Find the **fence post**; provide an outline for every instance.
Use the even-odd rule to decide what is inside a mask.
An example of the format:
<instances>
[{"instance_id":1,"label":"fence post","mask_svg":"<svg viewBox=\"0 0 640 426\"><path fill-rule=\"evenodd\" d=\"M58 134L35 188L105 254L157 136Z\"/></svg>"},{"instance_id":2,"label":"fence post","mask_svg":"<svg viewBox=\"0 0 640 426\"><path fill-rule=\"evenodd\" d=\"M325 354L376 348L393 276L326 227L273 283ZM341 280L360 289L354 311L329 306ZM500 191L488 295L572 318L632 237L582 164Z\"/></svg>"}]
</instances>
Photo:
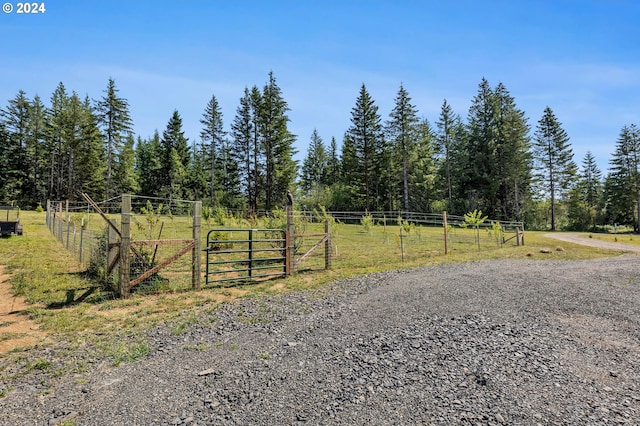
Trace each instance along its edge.
<instances>
[{"instance_id":1,"label":"fence post","mask_svg":"<svg viewBox=\"0 0 640 426\"><path fill-rule=\"evenodd\" d=\"M66 207L65 205L67 231L66 234L66 246L67 250L69 250L70 230L70 224L69 205L69 200L66 200Z\"/></svg>"},{"instance_id":2,"label":"fence post","mask_svg":"<svg viewBox=\"0 0 640 426\"><path fill-rule=\"evenodd\" d=\"M444 247L445 255L448 254L448 232L447 215L446 211L443 211L443 217L444 237Z\"/></svg>"},{"instance_id":3,"label":"fence post","mask_svg":"<svg viewBox=\"0 0 640 426\"><path fill-rule=\"evenodd\" d=\"M295 255L294 251L295 245L294 230L293 209L293 205L286 205L286 219L287 223L286 228L286 258L285 262L286 270L286 275L292 275L294 272L294 267Z\"/></svg>"},{"instance_id":4,"label":"fence post","mask_svg":"<svg viewBox=\"0 0 640 426\"><path fill-rule=\"evenodd\" d=\"M83 244L84 224L84 218L81 218L80 236L79 245L79 258L81 265L83 261Z\"/></svg>"},{"instance_id":5,"label":"fence post","mask_svg":"<svg viewBox=\"0 0 640 426\"><path fill-rule=\"evenodd\" d=\"M332 266L331 265L331 248L330 221L328 220L326 221L325 222L325 232L326 236L325 245L325 268L326 270L330 270Z\"/></svg>"},{"instance_id":6,"label":"fence post","mask_svg":"<svg viewBox=\"0 0 640 426\"><path fill-rule=\"evenodd\" d=\"M399 228L400 243L401 249L401 259L403 263L405 260L404 240L403 231L403 225L401 221ZM400 216L399 216L400 218L402 217Z\"/></svg>"},{"instance_id":7,"label":"fence post","mask_svg":"<svg viewBox=\"0 0 640 426\"><path fill-rule=\"evenodd\" d=\"M194 203L193 224L193 233L194 245L192 251L192 288L199 291L201 287L201 263L200 259L201 243L201 226L202 204L201 200Z\"/></svg>"},{"instance_id":8,"label":"fence post","mask_svg":"<svg viewBox=\"0 0 640 426\"><path fill-rule=\"evenodd\" d=\"M129 295L130 271L130 253L131 233L130 224L131 202L131 195L127 194L122 194L121 219L121 231L120 254L120 281L119 286L120 296L126 299Z\"/></svg>"},{"instance_id":9,"label":"fence post","mask_svg":"<svg viewBox=\"0 0 640 426\"><path fill-rule=\"evenodd\" d=\"M249 229L248 232L248 277L250 278L252 277L253 267L253 229Z\"/></svg>"},{"instance_id":10,"label":"fence post","mask_svg":"<svg viewBox=\"0 0 640 426\"><path fill-rule=\"evenodd\" d=\"M61 201L58 205L58 210L59 216L58 221L57 238L61 243L63 242L62 225L63 227L62 210L62 205Z\"/></svg>"},{"instance_id":11,"label":"fence post","mask_svg":"<svg viewBox=\"0 0 640 426\"><path fill-rule=\"evenodd\" d=\"M47 199L46 206L46 214L45 219L46 224L49 228L50 230L50 201L51 200Z\"/></svg>"}]
</instances>

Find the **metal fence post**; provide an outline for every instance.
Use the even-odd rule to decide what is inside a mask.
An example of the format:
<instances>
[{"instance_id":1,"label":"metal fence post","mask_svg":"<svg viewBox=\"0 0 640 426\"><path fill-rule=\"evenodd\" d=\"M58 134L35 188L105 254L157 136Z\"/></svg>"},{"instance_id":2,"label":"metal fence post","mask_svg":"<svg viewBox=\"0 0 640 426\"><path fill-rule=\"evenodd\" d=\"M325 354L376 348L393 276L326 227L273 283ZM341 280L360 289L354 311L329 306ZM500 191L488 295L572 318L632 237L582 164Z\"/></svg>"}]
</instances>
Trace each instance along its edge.
<instances>
[{"instance_id":1,"label":"metal fence post","mask_svg":"<svg viewBox=\"0 0 640 426\"><path fill-rule=\"evenodd\" d=\"M193 232L192 236L194 240L194 245L192 251L192 288L198 291L201 287L201 263L200 259L201 243L201 226L202 204L201 200L194 203L193 224Z\"/></svg>"},{"instance_id":2,"label":"metal fence post","mask_svg":"<svg viewBox=\"0 0 640 426\"><path fill-rule=\"evenodd\" d=\"M253 229L249 229L248 232L248 277L250 278L252 277L253 267Z\"/></svg>"},{"instance_id":3,"label":"metal fence post","mask_svg":"<svg viewBox=\"0 0 640 426\"><path fill-rule=\"evenodd\" d=\"M130 226L131 202L131 195L127 194L122 194L121 221L121 231L120 254L120 281L119 285L120 295L123 299L129 297L130 270L130 254L131 232Z\"/></svg>"},{"instance_id":4,"label":"metal fence post","mask_svg":"<svg viewBox=\"0 0 640 426\"><path fill-rule=\"evenodd\" d=\"M82 218L81 221L80 233L79 246L79 258L81 265L83 261L83 246L84 222L84 218Z\"/></svg>"}]
</instances>

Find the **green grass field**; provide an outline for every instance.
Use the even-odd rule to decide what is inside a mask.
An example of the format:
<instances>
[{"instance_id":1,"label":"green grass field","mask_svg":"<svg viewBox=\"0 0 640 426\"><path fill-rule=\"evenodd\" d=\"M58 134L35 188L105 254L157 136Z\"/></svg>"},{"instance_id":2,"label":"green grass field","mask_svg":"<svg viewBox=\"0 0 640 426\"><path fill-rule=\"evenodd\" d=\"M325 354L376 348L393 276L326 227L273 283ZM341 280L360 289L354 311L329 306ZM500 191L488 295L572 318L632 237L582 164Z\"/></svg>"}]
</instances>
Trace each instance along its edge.
<instances>
[{"instance_id":1,"label":"green grass field","mask_svg":"<svg viewBox=\"0 0 640 426\"><path fill-rule=\"evenodd\" d=\"M324 270L324 254L322 246L296 267L298 273L286 278L232 286L206 288L197 292L189 290L189 285L165 276L166 286L159 293L139 292L124 300L119 299L111 292L100 287L83 273L84 267L51 233L45 223L45 213L22 211L21 222L24 226L24 235L0 239L0 264L5 265L14 293L23 297L33 306L27 310L29 317L37 321L43 329L60 339L79 341L138 332L161 321L177 324L193 321L196 312L215 309L218 304L240 297L252 297L286 291L316 288L334 280L372 272L496 258L526 258L544 260L559 260L586 259L610 256L618 253L555 241L543 237L544 232L525 232L525 246L516 247L514 239L501 246L495 234L480 229L480 248L472 229L450 229L449 254L445 255L443 229L435 227L413 227L400 238L400 227L376 225L367 230L361 225L335 224L332 229L332 270ZM158 217L158 222L150 223L145 215L134 215L132 226L133 237L142 239L157 238L162 221L162 238L187 238L191 236L191 217ZM104 226L104 221L96 215L84 216L89 228L98 231ZM323 224L308 223L296 231L307 234L323 232ZM305 237L296 256L300 256L319 241L319 237ZM189 266L177 265L175 274L189 277ZM208 230L216 228L203 220L202 228L203 248ZM239 222L232 227L243 227L257 225ZM625 242L634 242L633 237L625 234ZM608 234L605 238L617 238Z\"/></svg>"}]
</instances>

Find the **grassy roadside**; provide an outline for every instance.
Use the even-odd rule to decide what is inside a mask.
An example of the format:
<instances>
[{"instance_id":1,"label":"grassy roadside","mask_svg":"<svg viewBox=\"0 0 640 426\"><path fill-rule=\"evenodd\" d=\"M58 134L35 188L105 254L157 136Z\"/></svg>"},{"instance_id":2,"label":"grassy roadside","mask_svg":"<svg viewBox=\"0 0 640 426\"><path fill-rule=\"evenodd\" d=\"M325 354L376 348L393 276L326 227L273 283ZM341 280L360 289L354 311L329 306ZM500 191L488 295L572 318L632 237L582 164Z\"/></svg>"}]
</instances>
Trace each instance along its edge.
<instances>
[{"instance_id":1,"label":"grassy roadside","mask_svg":"<svg viewBox=\"0 0 640 426\"><path fill-rule=\"evenodd\" d=\"M113 294L98 287L82 273L80 264L50 233L45 224L45 214L25 211L20 213L25 235L0 239L0 264L5 265L14 293L23 297L32 305L27 311L28 316L39 323L42 329L49 333L53 341L66 342L69 352L90 346L99 352L99 356L107 356L114 364L144 356L149 349L142 338L143 331L161 322L168 324L174 334L180 334L188 325L198 321L199 313L208 312L213 313L218 305L242 297L253 297L295 290L314 289L335 280L371 272L500 258L525 258L541 260L575 260L613 256L615 252L561 242L545 238L543 232L527 232L525 238L526 245L519 247L510 246L478 250L471 242L468 248L455 248L451 254L445 256L438 240L441 230L425 228L407 239L407 255L404 263L399 254L399 244L392 231L378 227L364 233L361 225L340 225L333 242L339 249L331 271L304 272L283 280L276 280L227 288L213 288L194 292L190 291L159 294L135 294L128 300L116 299ZM430 240L436 241L433 246L418 245L417 241ZM31 348L17 348L14 353L23 352ZM456 238L462 239L462 230Z\"/></svg>"}]
</instances>

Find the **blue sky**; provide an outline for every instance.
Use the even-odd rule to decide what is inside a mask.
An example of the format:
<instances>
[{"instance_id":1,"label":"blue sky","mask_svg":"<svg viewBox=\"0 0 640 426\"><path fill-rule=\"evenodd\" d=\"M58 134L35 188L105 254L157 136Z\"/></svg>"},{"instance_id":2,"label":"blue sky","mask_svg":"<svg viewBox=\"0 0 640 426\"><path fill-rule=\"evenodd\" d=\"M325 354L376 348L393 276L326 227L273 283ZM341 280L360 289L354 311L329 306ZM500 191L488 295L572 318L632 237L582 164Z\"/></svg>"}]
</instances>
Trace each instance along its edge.
<instances>
[{"instance_id":1,"label":"blue sky","mask_svg":"<svg viewBox=\"0 0 640 426\"><path fill-rule=\"evenodd\" d=\"M290 130L297 135L297 159L303 159L314 127L327 144L333 135L339 143L350 124L350 114L363 82L378 106L383 119L387 119L400 84L408 91L421 116L435 124L444 98L464 120L483 76L494 87L501 81L525 112L533 131L546 106L551 107L569 135L578 165L590 149L605 173L622 125L640 122L640 2L632 0L446 1L305 0L291 1L97 1L45 0L45 14L17 15L17 1L9 0L14 12L0 14L1 59L0 74L0 104L3 108L22 88L31 99L37 93L48 106L51 94L61 80L69 90L98 99L112 76L122 96L128 100L135 132L144 138L164 129L175 108L179 111L189 141L199 140L200 118L209 99L215 94L222 108L225 127L229 127L245 87L263 86L272 70L290 108Z\"/></svg>"}]
</instances>

